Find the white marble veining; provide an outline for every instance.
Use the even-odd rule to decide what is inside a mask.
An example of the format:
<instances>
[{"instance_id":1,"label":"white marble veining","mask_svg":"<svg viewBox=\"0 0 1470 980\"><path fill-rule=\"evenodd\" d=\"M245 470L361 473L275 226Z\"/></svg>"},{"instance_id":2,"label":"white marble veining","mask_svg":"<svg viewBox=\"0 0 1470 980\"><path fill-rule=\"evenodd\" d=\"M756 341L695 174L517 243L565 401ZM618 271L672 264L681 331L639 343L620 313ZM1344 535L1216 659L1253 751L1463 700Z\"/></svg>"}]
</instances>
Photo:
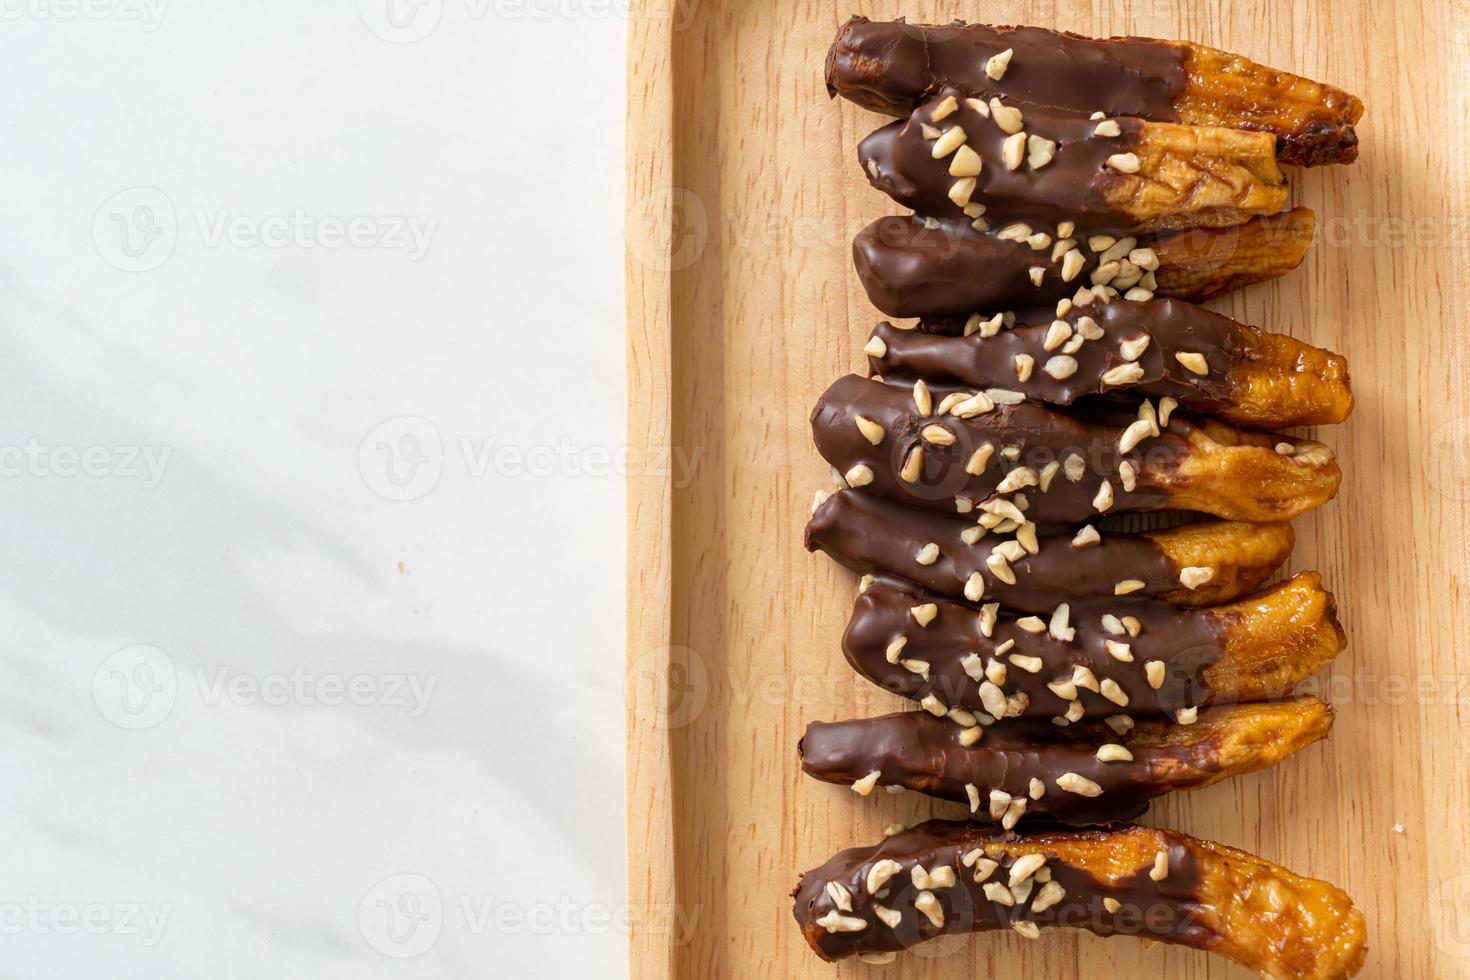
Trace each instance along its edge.
<instances>
[{"instance_id":1,"label":"white marble veining","mask_svg":"<svg viewBox=\"0 0 1470 980\"><path fill-rule=\"evenodd\" d=\"M489 0L3 0L0 12L0 464L0 975L21 977L290 978L621 976L625 969L622 790L623 486L616 453L623 439L621 264L624 29L617 4Z\"/></svg>"}]
</instances>

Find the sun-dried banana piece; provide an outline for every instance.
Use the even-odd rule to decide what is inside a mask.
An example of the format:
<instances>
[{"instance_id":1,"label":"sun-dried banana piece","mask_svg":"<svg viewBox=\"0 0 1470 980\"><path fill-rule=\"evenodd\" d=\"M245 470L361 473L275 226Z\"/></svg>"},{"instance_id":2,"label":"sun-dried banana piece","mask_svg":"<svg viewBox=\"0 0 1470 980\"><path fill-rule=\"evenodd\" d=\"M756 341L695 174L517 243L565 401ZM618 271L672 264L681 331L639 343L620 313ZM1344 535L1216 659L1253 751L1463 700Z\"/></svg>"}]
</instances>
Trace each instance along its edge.
<instances>
[{"instance_id":1,"label":"sun-dried banana piece","mask_svg":"<svg viewBox=\"0 0 1470 980\"><path fill-rule=\"evenodd\" d=\"M1011 310L1050 306L1086 290L1104 301L1125 296L1132 290L1200 302L1227 292L1284 275L1299 264L1312 240L1315 215L1305 207L1275 215L1258 217L1239 225L1194 228L1138 238L1133 248L1150 250L1157 268L1139 276L1139 284L1122 289L1111 284L1128 271L1104 249L1073 248L1052 258L1054 249L1037 249L1025 239L1010 237L1006 227L983 231L985 219L924 218L915 216L881 218L862 229L854 239L853 254L859 278L872 303L886 315L898 317L968 316L976 310Z\"/></svg>"},{"instance_id":2,"label":"sun-dried banana piece","mask_svg":"<svg viewBox=\"0 0 1470 980\"><path fill-rule=\"evenodd\" d=\"M975 314L966 321L930 322L922 330L903 329L885 321L876 326L866 348L871 372L890 383L913 381L1017 390L1031 400L1066 406L1085 396L1124 393L1158 399L1171 398L1187 408L1252 428L1265 429L1344 422L1354 403L1346 359L1284 335L1270 334L1182 300L1158 299L1151 301L1072 304L1059 316L1004 328L1000 320ZM1056 339L1065 332L1071 360L1065 373L1039 370L1057 348ZM1208 370L1201 373L1194 355L1202 356Z\"/></svg>"},{"instance_id":3,"label":"sun-dried banana piece","mask_svg":"<svg viewBox=\"0 0 1470 980\"><path fill-rule=\"evenodd\" d=\"M1304 572L1260 592L1227 604L1185 610L1158 600L1123 597L1075 599L1037 616L944 598L887 573L879 573L857 598L841 643L844 656L858 674L888 691L920 703L931 701L972 712L983 722L1012 718L1034 718L1061 726L1112 715L1176 714L1206 705L1281 698L1336 657L1346 644L1332 595L1321 587L1318 572ZM933 608L922 624L914 618L913 609Z\"/></svg>"},{"instance_id":4,"label":"sun-dried banana piece","mask_svg":"<svg viewBox=\"0 0 1470 980\"><path fill-rule=\"evenodd\" d=\"M995 113L1006 106L964 99L962 94L945 89L906 119L881 127L860 143L857 155L870 182L903 206L927 216L960 218L980 202L990 227L1025 227L1024 239L1049 249L1057 223L1069 221L1080 238L1070 246L1086 254L1085 238L1105 233L1115 240L1128 235L1185 227L1232 225L1282 211L1288 204L1288 187L1274 156L1274 139L1270 134L1212 127L1195 127L1126 118L1099 123L1078 115L1028 107L1023 114L1021 137L1034 151L1006 159L1007 148L1020 145L996 121Z\"/></svg>"},{"instance_id":5,"label":"sun-dried banana piece","mask_svg":"<svg viewBox=\"0 0 1470 980\"><path fill-rule=\"evenodd\" d=\"M1080 115L1135 116L1150 120L1268 132L1276 138L1276 154L1282 162L1307 166L1354 161L1359 143L1354 128L1364 111L1360 100L1340 89L1249 61L1243 57L1191 42L1133 38L1094 39L1039 28L972 25L928 26L854 18L840 29L827 57L826 76L829 93L878 112L904 117L941 90L951 86L967 95L1071 111Z\"/></svg>"},{"instance_id":6,"label":"sun-dried banana piece","mask_svg":"<svg viewBox=\"0 0 1470 980\"><path fill-rule=\"evenodd\" d=\"M954 511L956 497L973 501L975 519L994 528L1005 518L1037 524L1077 523L1121 513L1173 510L1202 512L1226 519L1263 522L1288 520L1333 498L1342 477L1332 450L1316 441L1249 431L1175 411L1163 413L1152 401L1135 408L1097 406L1081 412L1023 400L1018 392L1004 388L948 390L934 387L925 406L912 396L923 383L899 384L849 375L835 381L820 398L811 415L815 447L839 474L860 473L850 485L915 506ZM1036 370L1050 374L1060 362L1075 371L1075 357L1036 349ZM1213 364L1200 352L1189 363L1203 374L1224 369L1218 350Z\"/></svg>"},{"instance_id":7,"label":"sun-dried banana piece","mask_svg":"<svg viewBox=\"0 0 1470 980\"><path fill-rule=\"evenodd\" d=\"M830 495L816 507L806 530L806 549L824 551L838 563L860 573L885 572L905 578L936 595L979 602L996 602L1007 609L1051 615L1060 604L1083 599L1117 597L1154 598L1185 606L1211 605L1236 599L1262 586L1289 556L1294 540L1291 525L1209 521L1139 534L1099 533L1091 524L1077 530L1032 535L1019 524L1009 531L987 530L969 515L952 515L910 507L861 491L843 490ZM935 543L933 561L919 562L916 557Z\"/></svg>"},{"instance_id":8,"label":"sun-dried banana piece","mask_svg":"<svg viewBox=\"0 0 1470 980\"><path fill-rule=\"evenodd\" d=\"M1329 734L1334 710L1313 696L1268 703L1220 706L1202 711L1188 725L1162 718L1147 719L1121 731L1097 721L1060 728L1044 721L1006 721L980 729L962 714L958 720L924 711L909 711L872 718L809 725L797 748L804 772L820 780L850 786L877 772L873 786L897 787L968 805L977 820L989 819L1009 829L1039 815L1076 826L1136 818L1146 811L1151 800L1166 793L1201 789L1228 778L1268 768Z\"/></svg>"},{"instance_id":9,"label":"sun-dried banana piece","mask_svg":"<svg viewBox=\"0 0 1470 980\"><path fill-rule=\"evenodd\" d=\"M817 956L830 962L853 955L894 953L947 933L1010 928L1035 939L1039 927L1062 926L1085 929L1103 936L1124 934L1216 952L1265 977L1299 980L1336 980L1356 974L1366 955L1366 923L1348 895L1328 883L1304 877L1242 851L1168 830L1122 825L1092 830L1007 833L980 822L928 821L869 846L846 849L802 876L793 893L795 919Z\"/></svg>"}]
</instances>

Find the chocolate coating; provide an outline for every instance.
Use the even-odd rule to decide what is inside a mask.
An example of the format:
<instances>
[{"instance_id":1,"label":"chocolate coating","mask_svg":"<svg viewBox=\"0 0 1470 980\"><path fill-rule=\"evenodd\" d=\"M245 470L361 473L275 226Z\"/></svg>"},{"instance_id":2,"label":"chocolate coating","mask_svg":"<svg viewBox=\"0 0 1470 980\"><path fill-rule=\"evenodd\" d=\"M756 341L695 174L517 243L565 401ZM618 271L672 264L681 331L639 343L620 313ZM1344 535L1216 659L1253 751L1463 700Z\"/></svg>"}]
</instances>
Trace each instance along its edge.
<instances>
[{"instance_id":1,"label":"chocolate coating","mask_svg":"<svg viewBox=\"0 0 1470 980\"><path fill-rule=\"evenodd\" d=\"M905 330L883 321L872 331L887 347L883 357L869 357L870 370L889 381L925 379L929 383L952 383L978 388L1000 387L1020 391L1030 399L1064 407L1085 396L1104 395L1126 389L1131 396L1171 397L1200 412L1213 413L1232 404L1231 370L1238 358L1235 338L1247 328L1230 319L1182 300L1158 299L1141 302L1119 300L1076 307L1058 319L1051 310L992 336L948 336L927 330ZM1042 345L1053 321L1060 319L1075 329L1082 318L1090 318L1105 334L1101 339L1083 344L1073 355L1078 370L1060 381L1040 369L1050 355ZM1127 361L1119 351L1122 343L1150 337L1148 346L1136 361L1145 372L1139 380L1120 387L1103 384L1102 375ZM1203 352L1210 370L1204 378L1185 369L1173 356L1179 352ZM1037 366L1025 383L1018 380L1015 365L1017 355L1032 355Z\"/></svg>"},{"instance_id":2,"label":"chocolate coating","mask_svg":"<svg viewBox=\"0 0 1470 980\"><path fill-rule=\"evenodd\" d=\"M840 30L829 52L826 67L827 91L876 111L903 116L946 84L974 95L1001 96L1010 101L1070 110L1085 117L1093 111L1165 121L1178 119L1174 104L1187 88L1186 50L1173 42L1142 38L1115 38L1104 41L1039 28L954 24L947 26L910 25L903 21L876 23L857 15ZM991 80L984 70L988 59L1008 48L1016 52L1002 80Z\"/></svg>"},{"instance_id":3,"label":"chocolate coating","mask_svg":"<svg viewBox=\"0 0 1470 980\"><path fill-rule=\"evenodd\" d=\"M1164 830L1169 873L1162 881L1153 881L1148 866L1109 882L1050 853L1046 867L1066 897L1041 913L1030 910L1040 888L1036 886L1012 908L990 900L962 856L989 843L1000 866L985 881L1005 883L1016 858L1010 853L998 853L993 845L1060 842L1078 839L1103 840L1124 828L1025 835L998 833L985 824L933 820L893 835L874 845L847 849L802 876L794 892L794 916L820 958L830 961L862 953L899 951L943 934L994 930L1024 921L1085 929L1098 935L1130 934L1198 948L1210 948L1221 938L1205 922L1200 903L1201 868L1182 836ZM945 923L937 927L915 904L922 890L911 880L915 866L930 872L946 867L955 869L956 886L932 891L941 900ZM851 910L839 913L866 921L861 931L839 932L819 927L816 921L837 909L826 885L838 881L850 895ZM877 897L869 893L866 883L871 866L886 859L900 866ZM889 927L877 917L878 904L901 913L896 927ZM1105 910L1104 898L1119 902L1115 912Z\"/></svg>"},{"instance_id":4,"label":"chocolate coating","mask_svg":"<svg viewBox=\"0 0 1470 980\"><path fill-rule=\"evenodd\" d=\"M1214 702L1204 671L1223 656L1224 626L1207 611L1181 609L1156 600L1119 597L1089 599L1070 603L1069 620L1076 637L1070 642L1059 641L1046 632L1032 633L1018 625L1015 613L1001 612L988 638L983 632L977 606L946 599L887 575L877 579L857 597L841 646L855 672L892 692L917 701L931 694L946 706L986 712L980 683L965 671L964 661L973 654L983 664L995 659L1008 666L999 691L1013 700L1007 716L1047 720L1065 715L1072 703L1046 687L1050 683L1071 680L1076 666L1086 667L1098 681L1111 678L1128 698L1124 707L1089 689L1078 688L1075 695L1087 718L1163 713ZM1137 636L1109 634L1102 625L1102 616L1135 617L1141 626ZM935 602L938 615L921 628L910 613L915 606ZM1165 677L1157 690L1148 683L1144 665L1151 660L1165 664ZM1013 664L1008 658L1017 655L1038 658L1043 665L1034 674ZM1127 645L1131 662L1120 661L1107 650L1107 640ZM898 636L906 639L897 663L889 663L886 650ZM903 666L905 660L927 664L928 678Z\"/></svg>"},{"instance_id":5,"label":"chocolate coating","mask_svg":"<svg viewBox=\"0 0 1470 980\"><path fill-rule=\"evenodd\" d=\"M844 490L833 494L817 508L806 528L805 544L809 551L822 550L840 564L859 573L886 572L906 577L929 591L953 598L963 597L969 576L977 571L984 580L986 601L999 601L1004 608L1048 614L1061 602L1112 597L1118 580L1135 578L1146 583L1136 597L1164 596L1179 589L1179 567L1146 535L1105 533L1099 545L1073 548L1071 531L1039 536L1039 552L1011 565L1017 580L1013 586L998 580L985 563L990 551L1002 541L992 534L969 546L959 536L973 522L946 514L907 507L861 491ZM929 542L938 542L940 554L934 564L920 565L914 557Z\"/></svg>"},{"instance_id":6,"label":"chocolate coating","mask_svg":"<svg viewBox=\"0 0 1470 980\"><path fill-rule=\"evenodd\" d=\"M873 718L809 724L797 748L803 770L812 777L846 786L877 771L877 787L897 786L970 806L968 786L976 787L979 803L971 812L988 814L990 793L997 790L1025 803L1023 824L1041 815L1069 825L1087 825L1134 818L1147 811L1151 799L1204 781L1200 774L1220 768L1208 741L1188 746L1155 742L1129 745L1132 761L1102 762L1095 757L1099 746L1128 741L1102 723L1079 724L1062 730L1046 721L1011 721L985 728L983 738L968 748L960 742L961 726L923 711L906 711ZM1092 781L1102 790L1093 798L1061 790L1056 781L1069 771ZM1030 780L1039 779L1046 790L1038 800L1029 796ZM1187 778L1171 779L1171 772L1188 773Z\"/></svg>"},{"instance_id":7,"label":"chocolate coating","mask_svg":"<svg viewBox=\"0 0 1470 980\"><path fill-rule=\"evenodd\" d=\"M1072 220L1082 234L1105 231L1120 236L1136 229L1140 224L1109 201L1108 186L1123 179L1103 166L1109 155L1130 152L1138 143L1142 122L1132 118L1117 119L1122 135L1110 139L1092 134L1098 123L1085 117L1034 107L1024 108L1025 133L1057 142L1052 161L1040 168L1027 165L1009 171L1003 163L1003 145L1008 135L993 121L970 106L960 91L945 88L906 119L880 128L858 144L858 158L871 184L914 212L939 218L964 219L964 212L947 196L956 179L948 173L954 155L935 160L932 150L935 141L922 134L925 124L944 130L957 125L966 133L966 143L984 161L972 200L986 204L985 220L994 228L1013 221L1029 222L1037 231L1054 232L1059 221ZM960 107L937 123L931 122L935 107L951 95ZM1044 260L1050 250L1041 250L1034 257Z\"/></svg>"},{"instance_id":8,"label":"chocolate coating","mask_svg":"<svg viewBox=\"0 0 1470 980\"><path fill-rule=\"evenodd\" d=\"M1045 490L1033 483L1021 489L1030 505L1024 508L1027 519L1038 524L1064 524L1100 519L1103 515L1092 503L1105 479L1112 488L1111 514L1168 509L1167 476L1189 451L1190 422L1176 414L1158 436L1147 438L1127 453L1117 451L1122 434L1137 418L1138 413L1104 408L1076 414L1031 401L997 407L973 418L919 414L910 385L887 384L850 374L834 382L820 398L811 416L814 441L822 456L842 475L859 465L870 468L873 480L863 490L911 505L954 512L957 497L977 505L993 497L1010 473L1029 466L1032 478L1054 461L1060 465ZM918 446L923 452L922 472L916 483L904 479L900 473ZM885 430L881 443L873 445L855 422L859 415L878 424ZM921 434L935 425L949 433L954 442L947 446L931 444ZM990 446L990 461L978 475L966 470L973 454ZM1118 469L1125 460L1133 466L1137 477L1132 490L1124 490ZM947 391L936 387L931 398L938 404ZM1014 461L1002 457L1005 449L1019 450Z\"/></svg>"},{"instance_id":9,"label":"chocolate coating","mask_svg":"<svg viewBox=\"0 0 1470 980\"><path fill-rule=\"evenodd\" d=\"M915 216L878 218L859 232L853 242L854 264L869 299L882 313L898 317L964 315L977 311L1052 305L1088 282L1087 269L1070 283L1062 281L1060 263L1050 263L1049 252L1036 252L1023 243L999 240L992 234L973 231L967 219L933 219L928 223ZM1046 270L1040 287L1031 283L1029 270L1035 266ZM1096 267L1096 255L1083 251L1091 269Z\"/></svg>"}]
</instances>

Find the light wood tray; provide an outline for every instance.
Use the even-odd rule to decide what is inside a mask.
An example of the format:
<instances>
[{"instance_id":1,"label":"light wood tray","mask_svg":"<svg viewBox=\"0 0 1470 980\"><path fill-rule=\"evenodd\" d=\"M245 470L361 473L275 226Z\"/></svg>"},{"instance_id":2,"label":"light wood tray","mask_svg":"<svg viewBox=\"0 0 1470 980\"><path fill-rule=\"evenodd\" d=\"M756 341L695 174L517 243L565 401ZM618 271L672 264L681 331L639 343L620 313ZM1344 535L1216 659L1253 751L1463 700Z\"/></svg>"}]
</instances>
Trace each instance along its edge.
<instances>
[{"instance_id":1,"label":"light wood tray","mask_svg":"<svg viewBox=\"0 0 1470 980\"><path fill-rule=\"evenodd\" d=\"M850 238L873 217L898 211L860 177L854 144L883 120L825 95L821 65L834 31L849 15L1040 24L1089 33L1189 37L1347 88L1368 104L1357 165L1293 172L1295 202L1316 208L1323 236L1297 272L1217 303L1221 311L1347 354L1359 403L1350 423L1318 433L1339 451L1346 475L1338 501L1301 520L1293 569L1319 568L1339 598L1351 646L1324 680L1340 712L1333 736L1274 770L1157 803L1147 821L1232 844L1348 889L1368 917L1371 948L1365 977L1470 977L1470 774L1461 722L1470 712L1466 579L1470 480L1470 366L1466 346L1470 254L1466 14L1462 0L1251 0L822 5L764 0L680 0L658 0L633 12L628 59L628 232L629 440L640 465L629 479L627 794L632 977L656 978L880 976L931 977L1225 977L1244 973L1202 953L1056 931L1033 943L1011 935L968 937L923 946L892 967L826 966L809 953L792 920L788 895L799 873L843 847L875 841L886 824L959 811L910 794L866 798L801 776L794 746L807 721L884 713L902 702L852 677L837 648L854 589L853 577L801 547L810 498L829 478L809 439L807 412L829 381L860 366L857 350L878 315L865 300L850 261Z\"/></svg>"}]
</instances>

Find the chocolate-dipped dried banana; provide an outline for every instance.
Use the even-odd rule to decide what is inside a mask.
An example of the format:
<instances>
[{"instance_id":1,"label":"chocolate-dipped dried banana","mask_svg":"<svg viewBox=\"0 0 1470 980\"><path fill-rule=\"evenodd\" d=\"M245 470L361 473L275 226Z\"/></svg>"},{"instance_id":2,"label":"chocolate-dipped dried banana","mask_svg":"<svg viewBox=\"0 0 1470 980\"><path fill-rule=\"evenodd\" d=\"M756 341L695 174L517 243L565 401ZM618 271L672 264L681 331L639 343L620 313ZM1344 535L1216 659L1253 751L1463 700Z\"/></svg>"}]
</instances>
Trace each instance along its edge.
<instances>
[{"instance_id":1,"label":"chocolate-dipped dried banana","mask_svg":"<svg viewBox=\"0 0 1470 980\"><path fill-rule=\"evenodd\" d=\"M1251 62L1243 57L1189 42L1133 38L1094 39L1039 28L972 25L928 26L854 18L840 29L826 60L827 91L875 111L904 117L942 88L953 87L969 95L1066 110L1086 116L1094 111L1161 121L1272 133L1280 161L1307 166L1354 161L1359 143L1354 128L1364 111L1360 100L1340 89Z\"/></svg>"},{"instance_id":2,"label":"chocolate-dipped dried banana","mask_svg":"<svg viewBox=\"0 0 1470 980\"><path fill-rule=\"evenodd\" d=\"M858 491L844 490L820 497L805 532L807 550L822 550L843 566L861 573L885 572L908 579L936 595L979 602L997 601L1005 608L1050 615L1063 602L1118 596L1150 597L1185 606L1209 605L1233 600L1260 588L1289 557L1294 540L1291 525L1209 521L1136 534L1100 533L1090 524L1080 530L1032 535L1023 524L1002 523L990 532L966 518L913 508Z\"/></svg>"},{"instance_id":3,"label":"chocolate-dipped dried banana","mask_svg":"<svg viewBox=\"0 0 1470 980\"><path fill-rule=\"evenodd\" d=\"M1352 410L1353 398L1346 359L1287 336L1265 332L1181 300L1159 299L1141 302L1118 300L1068 306L1061 316L1039 315L1008 328L1003 317L970 316L961 337L879 323L865 347L872 373L889 382L914 380L1018 391L1034 401L1066 406L1083 397L1121 393L1171 399L1190 409L1253 428L1277 428L1342 422ZM1074 347L1054 371L1044 369L1053 355Z\"/></svg>"},{"instance_id":4,"label":"chocolate-dipped dried banana","mask_svg":"<svg viewBox=\"0 0 1470 980\"><path fill-rule=\"evenodd\" d=\"M1039 614L1021 615L989 602L981 606L944 598L882 572L857 597L841 645L847 661L859 675L942 716L956 708L984 723L1007 718L1032 718L1063 726L1090 718L1160 714L1187 720L1202 705L1279 699L1338 655L1346 644L1332 595L1323 589L1317 572L1304 572L1255 594L1226 604L1184 610L1161 601L1124 596L1073 601Z\"/></svg>"},{"instance_id":5,"label":"chocolate-dipped dried banana","mask_svg":"<svg viewBox=\"0 0 1470 980\"><path fill-rule=\"evenodd\" d=\"M877 129L858 145L858 158L872 185L906 208L933 217L980 219L993 228L1005 228L1036 250L1056 251L1073 269L1082 269L1086 237L1105 233L1115 236L1198 226L1234 225L1287 208L1288 188L1274 156L1274 139L1270 134L1152 122L1133 117L1097 118L971 97L946 88L904 120Z\"/></svg>"},{"instance_id":6,"label":"chocolate-dipped dried banana","mask_svg":"<svg viewBox=\"0 0 1470 980\"><path fill-rule=\"evenodd\" d=\"M1152 799L1170 792L1199 790L1222 780L1267 768L1326 736L1332 725L1333 709L1314 697L1300 697L1272 703L1221 706L1204 710L1187 726L1163 719L1144 720L1120 733L1104 723L1086 723L1062 729L1039 721L1005 722L983 728L917 710L842 722L809 724L797 750L804 771L817 779L849 786L865 796L877 787L908 789L967 805L970 811L1010 829L1024 819L1043 816L1074 826L1139 817Z\"/></svg>"},{"instance_id":7,"label":"chocolate-dipped dried banana","mask_svg":"<svg viewBox=\"0 0 1470 980\"><path fill-rule=\"evenodd\" d=\"M1232 520L1263 522L1288 520L1333 498L1342 478L1333 452L1323 443L1236 429L1222 422L1181 414L1168 403L1144 402L1134 411L1108 405L1076 412L1027 400L1016 389L954 390L882 382L849 374L830 385L811 414L815 447L850 486L916 506L969 513L990 528L1008 516L1038 524L1076 523L1118 513L1189 509ZM1059 376L1059 362L1074 372L1079 346L1060 345L1034 370ZM1193 363L1202 373L1210 370L1203 354Z\"/></svg>"},{"instance_id":8,"label":"chocolate-dipped dried banana","mask_svg":"<svg viewBox=\"0 0 1470 980\"><path fill-rule=\"evenodd\" d=\"M1230 291L1284 275L1299 264L1312 240L1315 222L1311 209L1299 208L1280 214L1255 218L1237 226L1196 228L1141 237L1127 236L1104 247L1107 236L1085 242L1086 248L1032 248L1032 236L1066 228L1006 228L977 231L969 220L892 216L878 219L857 233L853 245L854 264L870 301L885 314L896 317L967 316L977 311L1017 310L1048 306L1089 289L1136 299L1150 299L1154 294L1201 302ZM1157 267L1148 271L1128 257L1137 250L1152 255L1142 260ZM973 219L984 227L985 217Z\"/></svg>"},{"instance_id":9,"label":"chocolate-dipped dried banana","mask_svg":"<svg viewBox=\"0 0 1470 980\"><path fill-rule=\"evenodd\" d=\"M1167 830L1124 825L1088 830L1007 833L977 822L928 821L869 846L847 849L802 876L793 893L795 919L816 955L829 962L858 954L885 963L897 952L941 935L1007 929L1035 939L1041 927L1081 928L1102 936L1131 935L1218 953L1266 977L1300 980L1334 980L1356 974L1366 954L1366 925L1348 895L1328 883L1300 876L1245 852Z\"/></svg>"}]
</instances>

